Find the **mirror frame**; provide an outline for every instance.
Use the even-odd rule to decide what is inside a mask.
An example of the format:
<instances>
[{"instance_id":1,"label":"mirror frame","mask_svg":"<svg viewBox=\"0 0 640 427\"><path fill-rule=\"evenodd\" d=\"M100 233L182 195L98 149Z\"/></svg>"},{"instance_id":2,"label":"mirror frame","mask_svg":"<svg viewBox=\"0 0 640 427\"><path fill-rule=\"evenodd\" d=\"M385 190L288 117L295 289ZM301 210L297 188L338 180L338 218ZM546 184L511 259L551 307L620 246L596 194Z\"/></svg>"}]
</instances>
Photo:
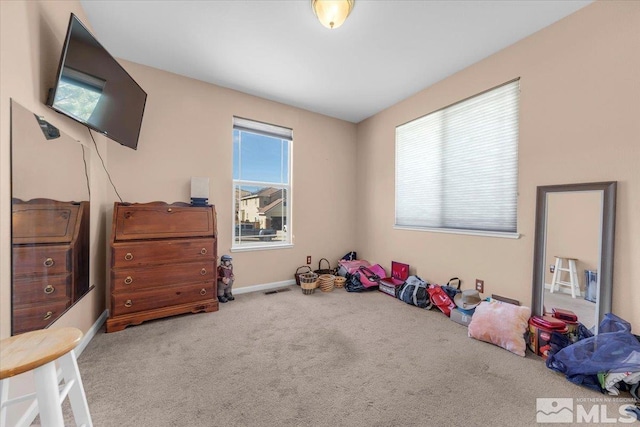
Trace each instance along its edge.
<instances>
[{"instance_id":1,"label":"mirror frame","mask_svg":"<svg viewBox=\"0 0 640 427\"><path fill-rule=\"evenodd\" d=\"M547 195L551 193L594 191L602 191L600 239L598 275L598 302L596 306L596 323L593 330L597 335L599 325L605 314L611 311L612 305L612 296L614 253L616 200L617 181L602 182L541 186L537 186L536 203L534 253L532 293L532 315L542 316L544 312L544 291L547 208Z\"/></svg>"}]
</instances>

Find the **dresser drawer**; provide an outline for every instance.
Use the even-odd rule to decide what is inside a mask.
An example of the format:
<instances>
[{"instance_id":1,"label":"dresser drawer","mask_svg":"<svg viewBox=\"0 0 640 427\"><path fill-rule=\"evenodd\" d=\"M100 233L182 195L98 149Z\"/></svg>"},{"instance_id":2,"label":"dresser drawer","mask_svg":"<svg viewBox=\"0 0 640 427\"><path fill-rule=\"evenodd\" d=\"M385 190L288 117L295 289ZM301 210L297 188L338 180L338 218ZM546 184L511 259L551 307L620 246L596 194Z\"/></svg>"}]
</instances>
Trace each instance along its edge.
<instances>
[{"instance_id":1,"label":"dresser drawer","mask_svg":"<svg viewBox=\"0 0 640 427\"><path fill-rule=\"evenodd\" d=\"M169 240L140 242L120 243L114 243L112 246L112 266L115 268L122 268L156 264L189 262L207 260L215 263L215 239L175 239Z\"/></svg>"},{"instance_id":2,"label":"dresser drawer","mask_svg":"<svg viewBox=\"0 0 640 427\"><path fill-rule=\"evenodd\" d=\"M64 300L57 300L53 302L45 304L39 304L22 308L14 307L13 314L13 334L17 334L37 329L42 329L46 327L60 316L70 305L70 299Z\"/></svg>"},{"instance_id":3,"label":"dresser drawer","mask_svg":"<svg viewBox=\"0 0 640 427\"><path fill-rule=\"evenodd\" d=\"M167 287L123 293L112 293L112 300L111 311L112 316L116 316L148 310L204 300L210 300L216 297L216 289L214 280L209 282Z\"/></svg>"},{"instance_id":4,"label":"dresser drawer","mask_svg":"<svg viewBox=\"0 0 640 427\"><path fill-rule=\"evenodd\" d=\"M29 276L15 277L13 281L13 287L12 298L14 306L35 303L44 303L53 302L56 300L62 300L71 298L71 274L65 275Z\"/></svg>"},{"instance_id":5,"label":"dresser drawer","mask_svg":"<svg viewBox=\"0 0 640 427\"><path fill-rule=\"evenodd\" d=\"M184 204L147 203L149 204L134 204L130 205L120 204L116 205L114 214L115 220L115 241L158 238L195 237L200 236L215 237L215 219L213 207L196 207Z\"/></svg>"},{"instance_id":6,"label":"dresser drawer","mask_svg":"<svg viewBox=\"0 0 640 427\"><path fill-rule=\"evenodd\" d=\"M183 283L208 282L216 279L216 270L215 265L211 260L191 263L176 263L149 267L112 269L111 274L112 292L126 292L149 288L169 286Z\"/></svg>"},{"instance_id":7,"label":"dresser drawer","mask_svg":"<svg viewBox=\"0 0 640 427\"><path fill-rule=\"evenodd\" d=\"M46 245L41 245L37 246L13 246L13 273L15 276L24 275L50 275L65 274L71 271L71 249L67 246L54 245L50 246Z\"/></svg>"}]
</instances>

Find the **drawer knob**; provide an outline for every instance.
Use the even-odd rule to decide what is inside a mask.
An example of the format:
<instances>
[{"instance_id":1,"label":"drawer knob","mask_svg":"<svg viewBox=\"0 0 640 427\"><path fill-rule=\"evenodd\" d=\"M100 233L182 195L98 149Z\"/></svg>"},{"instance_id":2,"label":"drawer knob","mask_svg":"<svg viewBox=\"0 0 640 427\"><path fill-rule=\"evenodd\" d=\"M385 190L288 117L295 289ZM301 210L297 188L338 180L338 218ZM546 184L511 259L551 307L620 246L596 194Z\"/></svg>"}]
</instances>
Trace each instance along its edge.
<instances>
[{"instance_id":1,"label":"drawer knob","mask_svg":"<svg viewBox=\"0 0 640 427\"><path fill-rule=\"evenodd\" d=\"M204 289L201 289L200 294L204 296L207 292L206 289L202 288Z\"/></svg>"},{"instance_id":2,"label":"drawer knob","mask_svg":"<svg viewBox=\"0 0 640 427\"><path fill-rule=\"evenodd\" d=\"M47 258L43 263L44 266L46 267L50 267L54 265L55 263L53 259L51 258Z\"/></svg>"},{"instance_id":3,"label":"drawer knob","mask_svg":"<svg viewBox=\"0 0 640 427\"><path fill-rule=\"evenodd\" d=\"M205 275L207 274L207 270L204 268L202 268L200 272L200 274L204 276Z\"/></svg>"},{"instance_id":4,"label":"drawer knob","mask_svg":"<svg viewBox=\"0 0 640 427\"><path fill-rule=\"evenodd\" d=\"M52 311L48 311L43 318L43 320L47 320L51 318L53 314Z\"/></svg>"},{"instance_id":5,"label":"drawer knob","mask_svg":"<svg viewBox=\"0 0 640 427\"><path fill-rule=\"evenodd\" d=\"M124 283L127 285L131 284L133 282L133 278L131 276L127 276L124 280Z\"/></svg>"},{"instance_id":6,"label":"drawer knob","mask_svg":"<svg viewBox=\"0 0 640 427\"><path fill-rule=\"evenodd\" d=\"M124 259L128 261L133 260L134 256L132 255L134 254L128 253L124 256Z\"/></svg>"},{"instance_id":7,"label":"drawer knob","mask_svg":"<svg viewBox=\"0 0 640 427\"><path fill-rule=\"evenodd\" d=\"M131 300L127 300L124 305L124 306L128 308L132 306L132 302Z\"/></svg>"},{"instance_id":8,"label":"drawer knob","mask_svg":"<svg viewBox=\"0 0 640 427\"><path fill-rule=\"evenodd\" d=\"M200 252L200 253L204 255L205 254L207 253L207 249L206 248L202 248Z\"/></svg>"},{"instance_id":9,"label":"drawer knob","mask_svg":"<svg viewBox=\"0 0 640 427\"><path fill-rule=\"evenodd\" d=\"M167 211L168 212L172 212L172 208L168 208Z\"/></svg>"},{"instance_id":10,"label":"drawer knob","mask_svg":"<svg viewBox=\"0 0 640 427\"><path fill-rule=\"evenodd\" d=\"M55 290L54 286L53 286L49 284L44 289L44 293L47 294L52 294Z\"/></svg>"}]
</instances>

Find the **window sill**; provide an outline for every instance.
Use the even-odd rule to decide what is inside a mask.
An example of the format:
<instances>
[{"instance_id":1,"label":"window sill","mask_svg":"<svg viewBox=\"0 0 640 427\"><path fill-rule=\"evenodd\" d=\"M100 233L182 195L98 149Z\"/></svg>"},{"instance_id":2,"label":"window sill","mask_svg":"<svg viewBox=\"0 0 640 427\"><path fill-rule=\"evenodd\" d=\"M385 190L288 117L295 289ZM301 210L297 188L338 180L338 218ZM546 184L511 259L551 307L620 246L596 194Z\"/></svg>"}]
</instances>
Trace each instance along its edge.
<instances>
[{"instance_id":1,"label":"window sill","mask_svg":"<svg viewBox=\"0 0 640 427\"><path fill-rule=\"evenodd\" d=\"M469 230L465 230L442 228L437 228L410 226L404 226L394 225L394 229L402 230L415 231L421 231L441 233L454 234L469 235L485 237L492 237L514 239L520 239L520 233L502 232L481 231Z\"/></svg>"},{"instance_id":2,"label":"window sill","mask_svg":"<svg viewBox=\"0 0 640 427\"><path fill-rule=\"evenodd\" d=\"M272 250L293 248L294 245L290 243L280 243L282 244L268 245L237 245L231 247L230 252L243 252L265 250Z\"/></svg>"}]
</instances>

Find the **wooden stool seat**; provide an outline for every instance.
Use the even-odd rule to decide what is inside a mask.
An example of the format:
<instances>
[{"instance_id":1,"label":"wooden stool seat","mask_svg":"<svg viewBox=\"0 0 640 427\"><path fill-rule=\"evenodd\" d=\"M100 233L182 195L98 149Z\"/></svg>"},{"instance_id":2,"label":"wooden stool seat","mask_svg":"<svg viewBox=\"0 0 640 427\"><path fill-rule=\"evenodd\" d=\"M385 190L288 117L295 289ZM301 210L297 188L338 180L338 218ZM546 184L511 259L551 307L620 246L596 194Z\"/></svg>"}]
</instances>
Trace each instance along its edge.
<instances>
[{"instance_id":1,"label":"wooden stool seat","mask_svg":"<svg viewBox=\"0 0 640 427\"><path fill-rule=\"evenodd\" d=\"M81 331L75 328L63 328L59 329L43 329L10 337L1 341L0 358L1 362L0 369L0 380L14 376L34 369L57 359L75 348L80 341L83 335Z\"/></svg>"},{"instance_id":2,"label":"wooden stool seat","mask_svg":"<svg viewBox=\"0 0 640 427\"><path fill-rule=\"evenodd\" d=\"M581 296L576 265L577 258L572 258L560 256L555 256L556 261L551 284L550 293L554 293L555 291L560 289L560 286L567 286L571 288L572 299L577 297ZM562 272L566 272L569 273L569 281L562 280ZM566 267L564 266L566 261Z\"/></svg>"},{"instance_id":3,"label":"wooden stool seat","mask_svg":"<svg viewBox=\"0 0 640 427\"><path fill-rule=\"evenodd\" d=\"M6 426L7 407L12 404L35 398L34 402L15 425L28 427L39 412L42 426L63 427L63 420L61 404L68 395L77 425L91 427L92 423L78 368L74 350L79 343L83 335L79 329L70 327L55 329L45 329L33 331L3 339L0 343L0 395L1 399L0 412L0 423L2 427ZM36 393L9 399L9 378L29 371L33 371ZM61 368L64 385L60 388L56 366L56 361Z\"/></svg>"}]
</instances>

